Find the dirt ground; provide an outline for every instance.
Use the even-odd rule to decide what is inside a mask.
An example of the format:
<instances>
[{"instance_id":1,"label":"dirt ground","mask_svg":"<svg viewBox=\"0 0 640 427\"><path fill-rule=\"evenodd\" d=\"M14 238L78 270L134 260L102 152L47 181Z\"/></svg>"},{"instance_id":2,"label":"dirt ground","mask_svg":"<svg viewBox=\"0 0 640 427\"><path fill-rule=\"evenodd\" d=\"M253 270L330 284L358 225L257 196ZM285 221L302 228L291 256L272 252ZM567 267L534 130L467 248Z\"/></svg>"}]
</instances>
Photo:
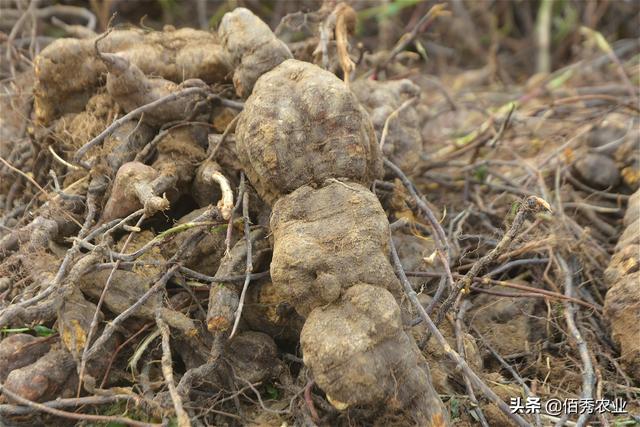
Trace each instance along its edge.
<instances>
[{"instance_id":1,"label":"dirt ground","mask_svg":"<svg viewBox=\"0 0 640 427\"><path fill-rule=\"evenodd\" d=\"M640 426L640 61L640 2L618 0L435 1L361 0L348 1L176 0L0 1L0 426L406 426Z\"/></svg>"}]
</instances>

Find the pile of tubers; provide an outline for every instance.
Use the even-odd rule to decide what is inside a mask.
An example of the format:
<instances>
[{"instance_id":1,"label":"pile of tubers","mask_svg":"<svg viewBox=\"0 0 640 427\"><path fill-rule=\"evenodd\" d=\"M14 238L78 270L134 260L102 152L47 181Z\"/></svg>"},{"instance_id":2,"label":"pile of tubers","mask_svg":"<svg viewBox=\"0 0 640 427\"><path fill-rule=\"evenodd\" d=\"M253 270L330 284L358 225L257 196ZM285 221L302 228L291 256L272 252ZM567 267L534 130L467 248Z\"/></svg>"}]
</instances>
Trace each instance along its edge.
<instances>
[{"instance_id":1,"label":"pile of tubers","mask_svg":"<svg viewBox=\"0 0 640 427\"><path fill-rule=\"evenodd\" d=\"M64 160L56 167L68 196L59 202L71 218L59 218L60 204L48 203L33 222L48 225L40 235L32 235L33 225L25 225L0 241L1 260L22 269L39 253L68 253L72 267L43 262L29 274L34 294L55 288L52 301L7 311L0 315L0 326L41 323L53 324L61 337L37 338L19 333L0 342L0 383L29 400L42 401L74 395L79 390L124 380L111 371L110 354L135 331L154 321L171 327L174 358L180 358L186 370L177 388L184 401L207 361L209 348L222 343L225 361L207 371L210 382L222 391L231 374L254 383L279 375L276 342L300 345L305 366L336 411L356 409L407 424L438 426L449 424L447 413L432 385L429 368L407 327L408 314L401 308L402 290L389 260L390 230L386 214L370 187L383 173L382 152L409 169L415 166L422 142L418 131L402 136L392 129L383 152L378 142L390 107L385 100L398 96L415 97L419 91L408 81L386 84L353 82L352 91L334 74L308 62L299 61L259 18L247 9L238 8L223 17L217 35L189 29L154 32L121 28L83 39L60 39L44 49L35 61L34 122L48 131L34 130L34 137ZM152 297L166 280L163 265L173 266L174 281L187 289L187 277L209 277L209 304L205 310L189 304L189 291L162 298ZM245 240L235 232L241 198L233 207L232 188L239 189L243 171L250 185L242 184L246 200L251 200L251 216L258 219ZM254 281L247 294L238 335L231 332L245 295L239 283L227 278L248 273L244 265L247 252L252 252L253 272L269 270L271 276ZM96 208L87 230L103 227L105 236L87 234L84 227L69 250L63 241L77 234L84 217L83 205L70 203L77 198ZM162 218L176 218L175 229L185 229L167 239L155 232L166 227ZM211 86L231 88L241 101L223 102L222 92L213 94ZM209 146L211 129L225 133L220 151ZM132 237L112 230L131 218L142 218L137 226L127 225ZM397 130L418 126L411 106ZM120 329L113 333L104 321L124 316ZM164 412L172 405L156 398ZM154 375L152 368L145 367L142 375ZM68 269L63 281L56 276ZM225 135L235 125L233 137Z\"/></svg>"}]
</instances>

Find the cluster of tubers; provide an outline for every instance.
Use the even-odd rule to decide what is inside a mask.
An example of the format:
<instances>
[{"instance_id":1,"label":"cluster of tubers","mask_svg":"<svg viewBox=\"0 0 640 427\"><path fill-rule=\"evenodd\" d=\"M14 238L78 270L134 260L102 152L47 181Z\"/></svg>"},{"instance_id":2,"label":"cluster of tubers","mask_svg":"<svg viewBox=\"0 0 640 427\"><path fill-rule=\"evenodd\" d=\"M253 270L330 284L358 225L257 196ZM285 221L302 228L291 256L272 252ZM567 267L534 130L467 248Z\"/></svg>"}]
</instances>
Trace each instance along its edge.
<instances>
[{"instance_id":1,"label":"cluster of tubers","mask_svg":"<svg viewBox=\"0 0 640 427\"><path fill-rule=\"evenodd\" d=\"M381 156L369 117L356 98L336 76L314 65L294 60L287 60L259 78L247 100L236 130L238 155L249 178L262 198L273 205L270 224L274 242L271 275L275 290L306 319L300 338L305 363L312 371L316 381L336 408L345 409L351 406L385 406L391 411L405 410L420 425L439 425L447 419L444 408L431 384L429 370L412 338L404 331L400 308L393 294L399 297L400 287L388 259L390 234L386 216L378 200L367 188L381 173Z\"/></svg>"}]
</instances>

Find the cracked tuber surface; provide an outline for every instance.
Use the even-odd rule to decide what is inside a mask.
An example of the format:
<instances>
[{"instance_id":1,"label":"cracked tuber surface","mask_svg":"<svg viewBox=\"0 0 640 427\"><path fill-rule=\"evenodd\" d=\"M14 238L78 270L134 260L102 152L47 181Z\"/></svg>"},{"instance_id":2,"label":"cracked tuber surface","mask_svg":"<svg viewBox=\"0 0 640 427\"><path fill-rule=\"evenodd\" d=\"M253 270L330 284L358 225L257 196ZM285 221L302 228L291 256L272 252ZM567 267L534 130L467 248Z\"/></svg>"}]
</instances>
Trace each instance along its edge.
<instances>
[{"instance_id":1,"label":"cracked tuber surface","mask_svg":"<svg viewBox=\"0 0 640 427\"><path fill-rule=\"evenodd\" d=\"M433 389L428 369L416 345L403 330L400 308L391 294L384 289L366 284L357 284L348 289L339 302L315 309L308 317L301 334L301 341L305 364L311 368L316 380L335 406L352 405L388 405L391 409L408 411L419 425L438 425L436 418L441 417L442 405Z\"/></svg>"},{"instance_id":2,"label":"cracked tuber surface","mask_svg":"<svg viewBox=\"0 0 640 427\"><path fill-rule=\"evenodd\" d=\"M357 283L367 283L385 288L397 284L394 272L388 261L389 247L389 231L387 218L376 196L363 186L350 182L334 182L317 190L307 186L301 187L289 195L283 197L274 204L270 224L274 239L274 249L271 267L271 276L277 291L285 301L289 301L302 316L307 316L314 308L336 301L346 289ZM366 268L356 267L366 264Z\"/></svg>"},{"instance_id":3,"label":"cracked tuber surface","mask_svg":"<svg viewBox=\"0 0 640 427\"><path fill-rule=\"evenodd\" d=\"M237 125L236 134L238 155L250 180L260 196L268 203L272 203L278 198L304 185L320 185L328 178L345 178L367 185L383 173L380 154L370 119L355 97L336 76L312 64L294 60L287 60L258 80L252 94L247 100Z\"/></svg>"}]
</instances>

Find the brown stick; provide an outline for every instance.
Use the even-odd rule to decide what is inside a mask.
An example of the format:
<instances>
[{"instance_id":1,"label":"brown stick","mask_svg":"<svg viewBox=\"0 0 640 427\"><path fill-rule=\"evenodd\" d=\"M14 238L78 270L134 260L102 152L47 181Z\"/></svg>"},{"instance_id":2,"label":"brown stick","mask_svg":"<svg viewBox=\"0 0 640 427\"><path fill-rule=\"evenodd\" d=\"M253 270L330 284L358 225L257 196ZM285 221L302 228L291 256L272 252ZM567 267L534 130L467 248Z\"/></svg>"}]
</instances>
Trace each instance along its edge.
<instances>
[{"instance_id":1,"label":"brown stick","mask_svg":"<svg viewBox=\"0 0 640 427\"><path fill-rule=\"evenodd\" d=\"M238 307L236 311L235 318L232 330L229 336L229 339L233 338L237 330L240 320L244 303L246 292L251 279L251 274L253 269L252 258L252 244L250 236L249 211L249 201L248 192L245 191L243 197L242 205L243 209L244 235L246 243L246 267L245 272L246 276L240 296Z\"/></svg>"},{"instance_id":2,"label":"brown stick","mask_svg":"<svg viewBox=\"0 0 640 427\"><path fill-rule=\"evenodd\" d=\"M501 253L507 250L523 224L528 214L538 211L542 209L550 210L548 203L542 199L535 196L528 196L521 204L510 228L494 249L474 263L470 270L456 284L452 292L443 303L439 311L435 320L436 325L440 324L449 310L457 299L459 293L464 290L464 293L468 293L471 284L474 278L488 265L495 261Z\"/></svg>"},{"instance_id":3,"label":"brown stick","mask_svg":"<svg viewBox=\"0 0 640 427\"><path fill-rule=\"evenodd\" d=\"M531 426L520 416L512 413L508 405L499 398L480 378L469 366L463 358L454 350L453 350L437 327L431 319L418 299L416 293L413 289L405 274L399 259L396 248L392 240L390 241L392 259L396 272L411 302L415 306L430 332L441 346L447 355L468 377L472 384L484 395L501 409L505 415L511 419L517 425L523 427Z\"/></svg>"},{"instance_id":4,"label":"brown stick","mask_svg":"<svg viewBox=\"0 0 640 427\"><path fill-rule=\"evenodd\" d=\"M8 389L2 384L0 384L0 392L11 399L34 410L41 411L55 416L82 421L107 422L120 423L138 427L161 427L162 424L147 423L134 420L125 417L87 414L81 414L60 410L47 405L31 401Z\"/></svg>"},{"instance_id":5,"label":"brown stick","mask_svg":"<svg viewBox=\"0 0 640 427\"><path fill-rule=\"evenodd\" d=\"M588 347L582 335L575 322L575 307L569 302L564 302L565 309L563 313L569 330L576 343L583 366L582 373L583 380L581 398L587 400L592 400L594 396L594 391L595 375ZM566 261L559 255L557 258L560 268L564 275L565 293L566 297L572 297L573 291L573 274ZM576 423L576 427L581 427L585 426L589 419L591 414L587 412L580 415Z\"/></svg>"},{"instance_id":6,"label":"brown stick","mask_svg":"<svg viewBox=\"0 0 640 427\"><path fill-rule=\"evenodd\" d=\"M172 360L170 342L170 331L168 326L162 318L161 312L162 302L161 293L159 296L155 313L155 321L161 333L162 341L162 350L161 367L174 407L177 419L178 427L191 427L189 417L183 406L181 397L176 388L173 375Z\"/></svg>"}]
</instances>

